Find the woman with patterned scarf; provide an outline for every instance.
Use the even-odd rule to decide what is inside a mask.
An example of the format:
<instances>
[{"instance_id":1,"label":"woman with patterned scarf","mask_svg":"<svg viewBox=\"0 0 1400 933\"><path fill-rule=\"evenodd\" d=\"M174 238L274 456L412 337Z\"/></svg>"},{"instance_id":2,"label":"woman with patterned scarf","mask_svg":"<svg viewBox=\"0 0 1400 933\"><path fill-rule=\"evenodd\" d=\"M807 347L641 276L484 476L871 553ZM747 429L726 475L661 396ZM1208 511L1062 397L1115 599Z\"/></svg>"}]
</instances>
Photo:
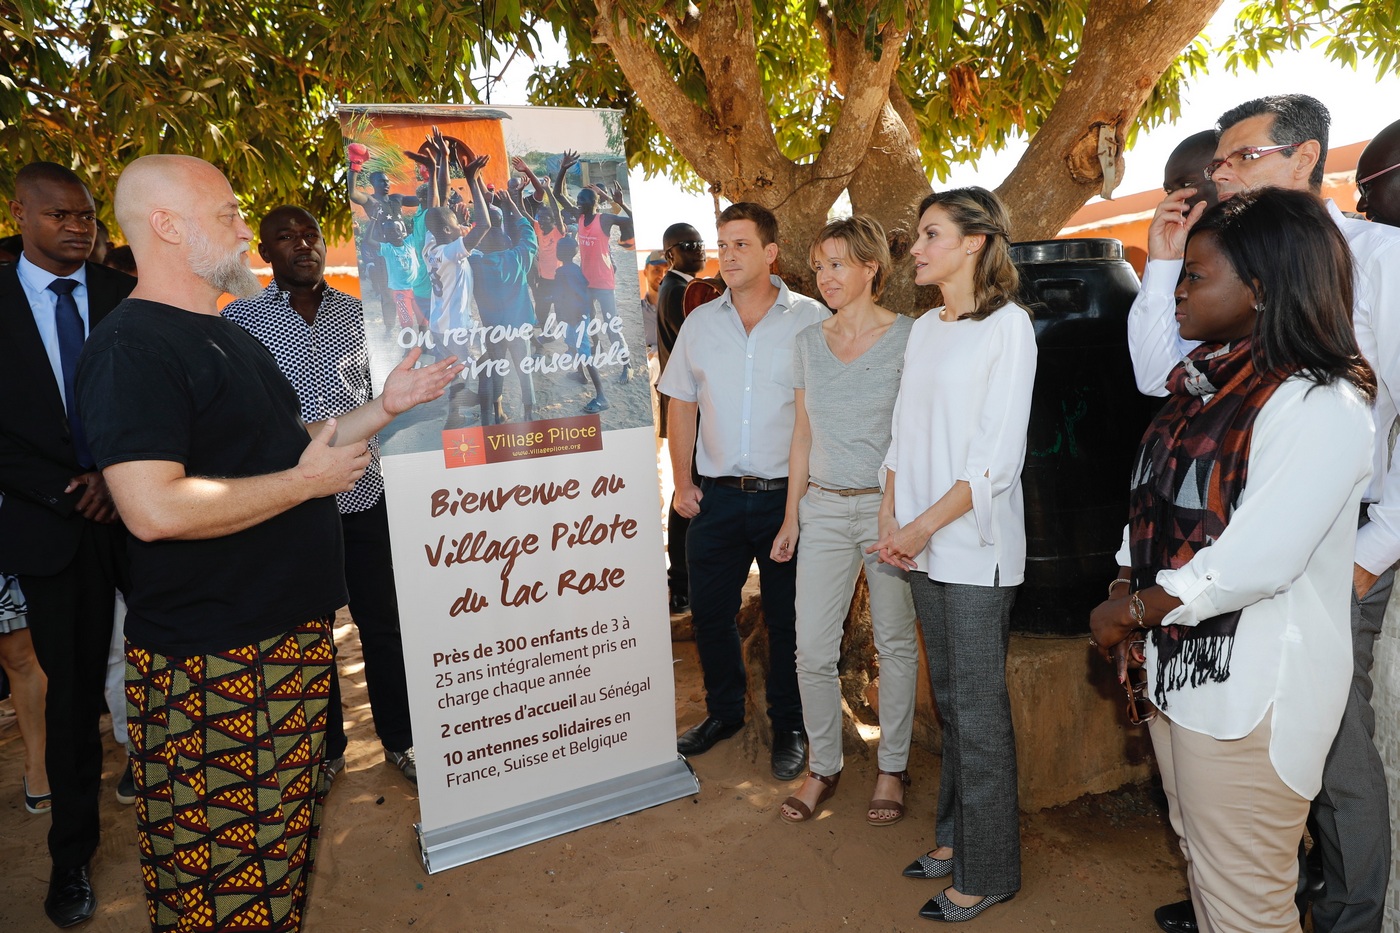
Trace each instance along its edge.
<instances>
[{"instance_id":1,"label":"woman with patterned scarf","mask_svg":"<svg viewBox=\"0 0 1400 933\"><path fill-rule=\"evenodd\" d=\"M1120 579L1091 617L1093 638L1103 655L1119 660L1120 679L1145 662L1146 682L1129 716L1151 720L1150 729L1174 828L1185 856L1197 920L1204 931L1299 931L1294 901L1298 848L1311 799L1319 791L1324 760L1341 719L1352 669L1349 617L1353 554L1361 495L1369 479L1373 431L1368 405L1375 393L1375 377L1358 348L1352 328L1352 266L1347 244L1315 196L1269 188L1236 196L1207 212L1189 233L1176 313L1182 337L1203 342L1169 377L1170 397L1142 440L1131 482L1128 548L1120 554ZM1128 636L1146 628L1145 644Z\"/></svg>"}]
</instances>

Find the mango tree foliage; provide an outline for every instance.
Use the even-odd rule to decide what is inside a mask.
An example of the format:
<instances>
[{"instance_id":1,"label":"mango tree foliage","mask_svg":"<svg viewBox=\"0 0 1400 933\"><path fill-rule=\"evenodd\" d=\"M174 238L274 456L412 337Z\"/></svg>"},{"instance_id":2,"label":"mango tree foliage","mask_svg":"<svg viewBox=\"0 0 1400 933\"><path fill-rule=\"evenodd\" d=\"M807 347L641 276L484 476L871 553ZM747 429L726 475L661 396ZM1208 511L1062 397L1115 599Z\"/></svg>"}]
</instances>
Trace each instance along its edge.
<instances>
[{"instance_id":1,"label":"mango tree foliage","mask_svg":"<svg viewBox=\"0 0 1400 933\"><path fill-rule=\"evenodd\" d=\"M533 54L537 16L506 0L495 2L496 19L483 20L482 5L355 0L326 4L296 0L163 0L96 0L92 3L0 0L0 145L7 157L0 164L0 189L11 192L14 171L31 160L48 159L69 165L87 180L110 222L110 199L120 167L139 155L161 152L196 154L224 167L253 212L290 200L305 204L344 231L347 218L340 133L332 112L334 101L440 102L474 100L475 90L467 71L481 45L498 36Z\"/></svg>"},{"instance_id":2,"label":"mango tree foliage","mask_svg":"<svg viewBox=\"0 0 1400 933\"><path fill-rule=\"evenodd\" d=\"M728 198L748 197L773 207L796 231L791 243L805 256L803 237L824 217L834 190L849 189L854 207L897 222L911 220L909 205L928 182L1023 133L1034 138L1026 157L1000 190L1012 208L1018 238L1051 236L1086 199L1105 188L1098 143L1103 130L1115 173L1121 178L1121 150L1136 131L1174 118L1184 81L1204 67L1212 44L1201 34L1221 0L973 0L906 5L895 0L751 0L747 2L649 2L645 0L573 0L553 20L567 45L570 61L537 71L531 88L537 101L624 107L634 160L651 171L694 172ZM1380 73L1392 70L1397 27L1393 0L1333 7L1325 2L1254 3L1242 8L1232 36L1219 36L1232 67L1253 67L1271 52L1308 42L1324 43L1330 56L1344 66L1369 58ZM860 96L873 73L893 73L882 104ZM759 88L767 125L737 100ZM769 132L786 165L776 165L760 135ZM849 155L854 157L829 158L833 144ZM854 131L843 122L854 111Z\"/></svg>"},{"instance_id":3,"label":"mango tree foliage","mask_svg":"<svg viewBox=\"0 0 1400 933\"><path fill-rule=\"evenodd\" d=\"M343 230L347 216L335 102L470 102L479 100L476 78L510 53L534 60L534 102L619 107L634 166L709 185L727 199L752 198L777 210L798 257L839 193L849 190L855 208L907 226L912 201L934 179L1023 133L1033 137L1028 153L1000 190L1012 208L1018 237L1051 236L1086 199L1104 188L1100 144L1111 168L1121 174L1121 149L1134 131L1174 117L1183 82L1203 66L1210 44L1200 33L1222 0L758 0L489 0L459 5L417 0L94 0L0 0L0 182L9 191L15 169L36 157L65 162L90 179L99 201L108 202L119 166L141 153L190 152L226 166L253 213L282 201L299 200ZM1277 0L1245 5L1230 36L1214 37L1231 68L1250 68L1283 48L1319 42L1337 62L1393 71L1398 28L1394 0L1334 6L1320 0ZM565 41L567 61L541 61L536 34L551 29Z\"/></svg>"}]
</instances>

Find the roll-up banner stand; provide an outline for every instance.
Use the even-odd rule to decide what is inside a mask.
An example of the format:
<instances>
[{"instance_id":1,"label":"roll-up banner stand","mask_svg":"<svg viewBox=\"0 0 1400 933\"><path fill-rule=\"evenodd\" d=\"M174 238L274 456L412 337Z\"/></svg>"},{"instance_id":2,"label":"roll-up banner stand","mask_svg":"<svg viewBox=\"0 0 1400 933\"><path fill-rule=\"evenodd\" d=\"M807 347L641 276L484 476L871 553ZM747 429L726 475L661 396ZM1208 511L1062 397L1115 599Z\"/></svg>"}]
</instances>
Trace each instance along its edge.
<instances>
[{"instance_id":1,"label":"roll-up banner stand","mask_svg":"<svg viewBox=\"0 0 1400 933\"><path fill-rule=\"evenodd\" d=\"M673 679L651 399L619 112L602 110L416 105L341 106L368 342L376 387L411 347L422 346L425 358L456 354L468 367L446 397L399 417L380 437L418 769L423 866L432 873L698 792L698 779L676 752ZM487 202L518 187L524 218L506 210L475 212L467 168L475 158ZM560 219L528 175L550 190L563 174ZM447 162L445 199L438 165ZM472 230L484 215L492 231Z\"/></svg>"}]
</instances>

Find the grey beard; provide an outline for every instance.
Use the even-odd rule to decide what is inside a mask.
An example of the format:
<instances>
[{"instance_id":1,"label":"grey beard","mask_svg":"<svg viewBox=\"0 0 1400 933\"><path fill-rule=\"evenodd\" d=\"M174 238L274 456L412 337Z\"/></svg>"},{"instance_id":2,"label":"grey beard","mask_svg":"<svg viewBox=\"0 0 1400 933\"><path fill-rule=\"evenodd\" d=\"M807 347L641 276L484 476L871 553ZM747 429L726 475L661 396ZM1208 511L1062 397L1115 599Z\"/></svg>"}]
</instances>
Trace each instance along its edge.
<instances>
[{"instance_id":1,"label":"grey beard","mask_svg":"<svg viewBox=\"0 0 1400 933\"><path fill-rule=\"evenodd\" d=\"M212 287L228 293L237 298L248 298L262 290L260 279L241 261L246 248L220 256L216 255L209 240L199 228L194 227L189 237L191 250L188 262L192 272Z\"/></svg>"}]
</instances>

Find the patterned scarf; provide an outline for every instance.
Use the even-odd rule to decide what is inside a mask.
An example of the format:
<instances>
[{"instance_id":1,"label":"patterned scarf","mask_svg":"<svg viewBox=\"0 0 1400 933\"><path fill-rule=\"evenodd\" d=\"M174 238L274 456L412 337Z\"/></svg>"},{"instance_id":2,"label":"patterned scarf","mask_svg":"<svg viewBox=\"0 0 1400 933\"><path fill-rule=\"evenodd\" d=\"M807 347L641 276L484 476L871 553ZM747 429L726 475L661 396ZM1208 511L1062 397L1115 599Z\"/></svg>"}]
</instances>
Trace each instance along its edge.
<instances>
[{"instance_id":1,"label":"patterned scarf","mask_svg":"<svg viewBox=\"0 0 1400 933\"><path fill-rule=\"evenodd\" d=\"M1144 435L1134 466L1130 507L1130 550L1132 561L1132 585L1135 591L1153 585L1159 570L1179 568L1220 536L1245 486L1252 429L1256 417L1282 380L1258 374L1252 362L1249 337L1231 344L1199 346L1168 377L1169 398ZM1165 711L1168 691L1228 680L1239 610L1207 619L1195 626L1167 625L1151 630L1158 657L1154 702Z\"/></svg>"}]
</instances>

